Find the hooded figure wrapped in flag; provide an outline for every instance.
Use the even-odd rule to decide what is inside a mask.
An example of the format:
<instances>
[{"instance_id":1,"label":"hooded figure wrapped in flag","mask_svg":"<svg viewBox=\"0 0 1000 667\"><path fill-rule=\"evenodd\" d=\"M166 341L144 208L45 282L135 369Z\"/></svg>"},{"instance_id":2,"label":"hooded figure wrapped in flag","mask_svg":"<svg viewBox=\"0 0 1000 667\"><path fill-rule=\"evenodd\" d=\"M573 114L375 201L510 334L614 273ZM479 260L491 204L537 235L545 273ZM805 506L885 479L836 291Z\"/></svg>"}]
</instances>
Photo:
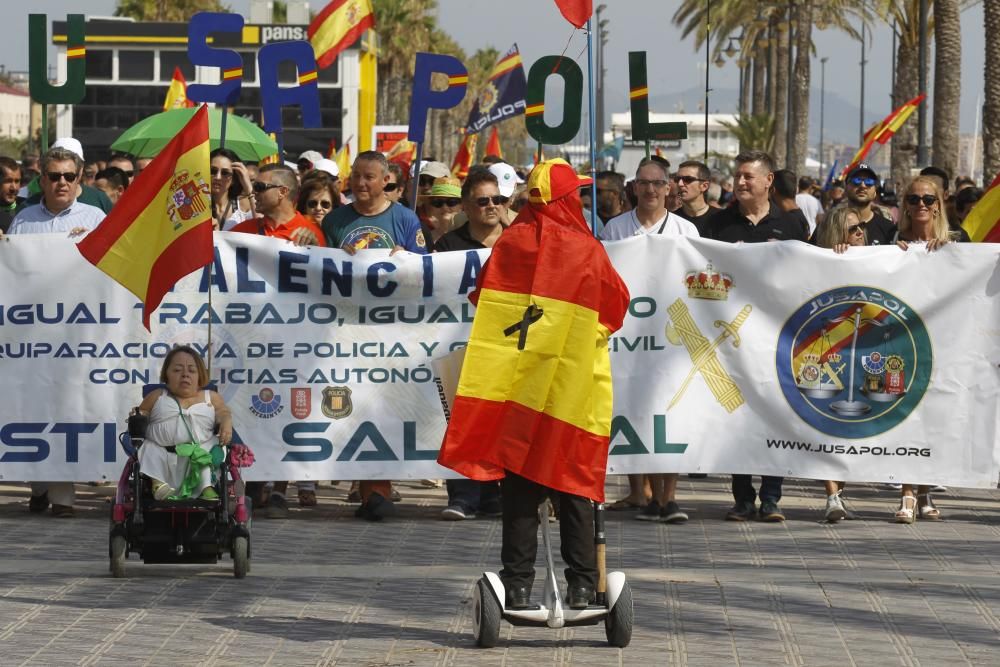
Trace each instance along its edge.
<instances>
[{"instance_id":1,"label":"hooded figure wrapped in flag","mask_svg":"<svg viewBox=\"0 0 1000 667\"><path fill-rule=\"evenodd\" d=\"M612 412L612 390L607 337L622 326L629 302L628 290L584 220L578 189L592 180L579 177L567 162L556 158L536 165L528 179L529 202L499 239L477 280L477 289L469 296L477 309L450 420L437 462L470 478L482 481L502 479L503 526L502 577L510 605L528 605L537 547L537 506L546 495L559 491L562 543L571 603L586 606L596 583L591 500L603 501Z\"/></svg>"}]
</instances>

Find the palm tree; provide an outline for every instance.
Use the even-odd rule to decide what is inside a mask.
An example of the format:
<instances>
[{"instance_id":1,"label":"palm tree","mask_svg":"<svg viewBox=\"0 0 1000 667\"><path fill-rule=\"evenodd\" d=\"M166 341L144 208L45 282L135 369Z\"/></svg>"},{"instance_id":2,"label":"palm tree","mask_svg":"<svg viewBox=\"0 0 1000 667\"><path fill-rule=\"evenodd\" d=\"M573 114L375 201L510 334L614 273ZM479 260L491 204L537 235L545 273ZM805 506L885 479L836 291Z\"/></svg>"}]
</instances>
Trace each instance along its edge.
<instances>
[{"instance_id":1,"label":"palm tree","mask_svg":"<svg viewBox=\"0 0 1000 667\"><path fill-rule=\"evenodd\" d=\"M960 0L935 0L933 5L934 27L934 58L933 125L932 158L933 164L943 169L952 176L957 175L959 148L959 117L961 90L961 41L959 11Z\"/></svg>"},{"instance_id":2,"label":"palm tree","mask_svg":"<svg viewBox=\"0 0 1000 667\"><path fill-rule=\"evenodd\" d=\"M1000 0L984 0L985 58L983 124L983 173L984 183L989 183L1000 171Z\"/></svg>"},{"instance_id":3,"label":"palm tree","mask_svg":"<svg viewBox=\"0 0 1000 667\"><path fill-rule=\"evenodd\" d=\"M721 120L721 124L729 129L739 142L741 152L754 150L772 153L775 139L775 117L771 114L754 114L738 116L735 123Z\"/></svg>"},{"instance_id":4,"label":"palm tree","mask_svg":"<svg viewBox=\"0 0 1000 667\"><path fill-rule=\"evenodd\" d=\"M433 30L436 26L435 11L437 7L437 0L376 0L373 4L376 20L376 30L379 40L377 115L380 123L406 124L415 56L417 52L430 50Z\"/></svg>"},{"instance_id":5,"label":"palm tree","mask_svg":"<svg viewBox=\"0 0 1000 667\"><path fill-rule=\"evenodd\" d=\"M224 5L218 0L117 0L115 16L132 18L138 21L187 22L196 13L204 11L217 12L227 12L231 9Z\"/></svg>"},{"instance_id":6,"label":"palm tree","mask_svg":"<svg viewBox=\"0 0 1000 667\"><path fill-rule=\"evenodd\" d=\"M787 168L798 174L803 174L808 150L808 120L811 71L810 63L812 35L813 0L804 0L796 5L795 19L796 31L796 42L795 47L796 57L791 79L790 104L790 111L792 132L791 143L787 148Z\"/></svg>"}]
</instances>

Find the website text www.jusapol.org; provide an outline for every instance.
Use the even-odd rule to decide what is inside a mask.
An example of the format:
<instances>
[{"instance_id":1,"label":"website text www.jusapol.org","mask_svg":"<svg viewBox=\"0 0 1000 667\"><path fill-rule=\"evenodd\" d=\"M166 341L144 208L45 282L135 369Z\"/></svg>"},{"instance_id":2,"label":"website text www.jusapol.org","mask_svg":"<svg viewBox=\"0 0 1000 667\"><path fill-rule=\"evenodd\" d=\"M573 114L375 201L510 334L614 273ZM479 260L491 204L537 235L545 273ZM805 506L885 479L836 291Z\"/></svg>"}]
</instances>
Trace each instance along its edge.
<instances>
[{"instance_id":1,"label":"website text www.jusapol.org","mask_svg":"<svg viewBox=\"0 0 1000 667\"><path fill-rule=\"evenodd\" d=\"M835 454L855 456L888 456L911 457L931 457L931 452L930 448L907 447L903 446L893 447L841 444L815 443L767 438L766 443L768 448L801 451L822 454Z\"/></svg>"}]
</instances>

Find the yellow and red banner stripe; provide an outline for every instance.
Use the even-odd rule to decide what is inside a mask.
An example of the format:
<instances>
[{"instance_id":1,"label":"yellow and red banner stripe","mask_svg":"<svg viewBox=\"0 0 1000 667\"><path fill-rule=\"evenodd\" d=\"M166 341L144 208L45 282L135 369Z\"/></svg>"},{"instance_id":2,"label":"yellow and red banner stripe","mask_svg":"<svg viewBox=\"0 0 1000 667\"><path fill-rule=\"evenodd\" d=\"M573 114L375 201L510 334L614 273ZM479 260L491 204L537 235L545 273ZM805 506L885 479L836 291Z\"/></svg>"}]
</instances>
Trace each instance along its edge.
<instances>
[{"instance_id":1,"label":"yellow and red banner stripe","mask_svg":"<svg viewBox=\"0 0 1000 667\"><path fill-rule=\"evenodd\" d=\"M136 178L108 216L76 246L85 258L144 302L143 324L149 329L150 316L176 281L212 261L213 253L211 200L208 171L210 150L207 107L203 105L181 131Z\"/></svg>"},{"instance_id":2,"label":"yellow and red banner stripe","mask_svg":"<svg viewBox=\"0 0 1000 667\"><path fill-rule=\"evenodd\" d=\"M308 39L314 50L318 67L322 69L327 67L335 61L338 54L357 40L365 30L375 27L375 17L370 0L333 0L311 22L307 31Z\"/></svg>"}]
</instances>

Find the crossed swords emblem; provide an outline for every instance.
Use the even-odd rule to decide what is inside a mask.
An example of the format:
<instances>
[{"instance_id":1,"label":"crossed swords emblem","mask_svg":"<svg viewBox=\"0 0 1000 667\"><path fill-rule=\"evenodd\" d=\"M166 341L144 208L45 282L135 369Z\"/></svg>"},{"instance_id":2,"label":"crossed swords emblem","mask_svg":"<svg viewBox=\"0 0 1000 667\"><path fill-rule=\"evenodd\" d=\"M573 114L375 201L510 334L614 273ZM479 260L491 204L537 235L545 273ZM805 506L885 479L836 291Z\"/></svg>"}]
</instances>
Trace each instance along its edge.
<instances>
[{"instance_id":1,"label":"crossed swords emblem","mask_svg":"<svg viewBox=\"0 0 1000 667\"><path fill-rule=\"evenodd\" d=\"M738 331L752 311L752 305L746 304L732 321L715 320L714 327L723 329L711 344L701 332L691 316L687 305L679 298L667 309L671 322L667 324L665 333L669 342L675 345L684 345L694 364L667 407L668 411L680 401L696 374L701 373L716 400L730 413L744 403L744 399L739 388L721 364L715 351L730 337L734 348L739 348L741 340Z\"/></svg>"}]
</instances>

